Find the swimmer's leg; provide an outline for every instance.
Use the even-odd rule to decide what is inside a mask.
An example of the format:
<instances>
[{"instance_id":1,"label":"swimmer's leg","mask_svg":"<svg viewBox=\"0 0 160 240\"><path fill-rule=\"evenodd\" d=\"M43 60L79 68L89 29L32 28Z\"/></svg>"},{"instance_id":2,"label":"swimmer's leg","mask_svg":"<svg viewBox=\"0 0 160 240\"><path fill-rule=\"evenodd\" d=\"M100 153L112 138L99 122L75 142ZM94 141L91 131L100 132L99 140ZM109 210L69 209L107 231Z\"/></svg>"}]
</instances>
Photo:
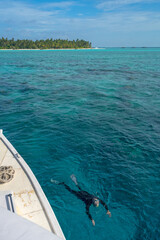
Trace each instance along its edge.
<instances>
[{"instance_id":1,"label":"swimmer's leg","mask_svg":"<svg viewBox=\"0 0 160 240\"><path fill-rule=\"evenodd\" d=\"M81 187L78 185L77 186L80 191L82 191Z\"/></svg>"},{"instance_id":2,"label":"swimmer's leg","mask_svg":"<svg viewBox=\"0 0 160 240\"><path fill-rule=\"evenodd\" d=\"M67 185L63 182L59 183L59 185L64 185L64 186L68 191L77 196L77 191L76 191L72 189Z\"/></svg>"},{"instance_id":3,"label":"swimmer's leg","mask_svg":"<svg viewBox=\"0 0 160 240\"><path fill-rule=\"evenodd\" d=\"M72 190L70 187L63 182L60 182L56 180L52 179L51 178L51 182L57 185L64 185L65 188L70 192L74 194L78 193L77 192L77 191Z\"/></svg>"}]
</instances>

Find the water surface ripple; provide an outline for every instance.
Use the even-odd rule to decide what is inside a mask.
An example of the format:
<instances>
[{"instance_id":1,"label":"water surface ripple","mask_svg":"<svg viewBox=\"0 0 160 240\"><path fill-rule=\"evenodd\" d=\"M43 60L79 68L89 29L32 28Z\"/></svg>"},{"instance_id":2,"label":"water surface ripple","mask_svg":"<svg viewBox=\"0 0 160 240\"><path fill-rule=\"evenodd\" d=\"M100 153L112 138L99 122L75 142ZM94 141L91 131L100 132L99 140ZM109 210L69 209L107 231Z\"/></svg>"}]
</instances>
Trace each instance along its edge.
<instances>
[{"instance_id":1,"label":"water surface ripple","mask_svg":"<svg viewBox=\"0 0 160 240\"><path fill-rule=\"evenodd\" d=\"M0 51L0 128L4 129L4 133L30 166L41 185L50 202L67 239L122 240L160 240L160 202L159 198L160 190L160 90L160 49L108 49L108 50L60 51ZM69 176L73 173L76 175L81 187L90 192L96 194L107 203L112 213L112 218L108 218L103 207L97 208L91 207L91 212L97 226L93 227L85 212L85 205L62 186L57 186L50 182L51 178L66 182L72 189L76 189Z\"/></svg>"}]
</instances>

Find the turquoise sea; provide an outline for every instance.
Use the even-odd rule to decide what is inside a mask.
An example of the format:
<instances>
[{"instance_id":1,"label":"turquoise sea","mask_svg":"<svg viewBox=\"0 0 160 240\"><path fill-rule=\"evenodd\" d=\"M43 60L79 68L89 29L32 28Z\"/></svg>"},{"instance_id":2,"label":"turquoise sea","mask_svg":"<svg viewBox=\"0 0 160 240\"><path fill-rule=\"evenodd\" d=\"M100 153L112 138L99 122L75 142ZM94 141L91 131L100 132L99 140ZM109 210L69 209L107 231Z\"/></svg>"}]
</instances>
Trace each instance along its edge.
<instances>
[{"instance_id":1,"label":"turquoise sea","mask_svg":"<svg viewBox=\"0 0 160 240\"><path fill-rule=\"evenodd\" d=\"M0 128L4 130L5 135L19 152L31 168L41 185L55 213L67 240L160 240L160 234L160 52L160 48L130 49L116 49L49 51L0 51ZM97 195L108 204L112 217L107 217L105 209L101 206L97 208L91 207L91 212L96 224L94 228L85 212L85 207L83 203L63 187L52 183L51 179L63 181L76 191L76 187L69 177L74 173L80 186L85 190Z\"/></svg>"}]
</instances>

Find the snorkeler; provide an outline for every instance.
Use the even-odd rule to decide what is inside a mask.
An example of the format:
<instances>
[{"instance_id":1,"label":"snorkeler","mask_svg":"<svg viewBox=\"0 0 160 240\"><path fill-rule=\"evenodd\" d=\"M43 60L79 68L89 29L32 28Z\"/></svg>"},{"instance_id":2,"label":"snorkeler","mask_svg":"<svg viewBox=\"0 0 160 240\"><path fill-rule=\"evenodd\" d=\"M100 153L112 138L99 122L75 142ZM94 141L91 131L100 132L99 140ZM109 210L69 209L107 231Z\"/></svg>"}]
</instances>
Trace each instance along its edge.
<instances>
[{"instance_id":1,"label":"snorkeler","mask_svg":"<svg viewBox=\"0 0 160 240\"><path fill-rule=\"evenodd\" d=\"M106 215L107 214L110 218L111 217L111 213L108 209L107 205L99 198L87 192L82 190L78 184L75 176L73 175L71 175L71 178L76 185L78 187L79 191L72 190L70 187L63 182L58 184L63 185L64 185L65 188L70 192L76 196L83 201L86 205L86 212L89 218L92 222L93 226L95 226L95 222L92 217L89 211L89 209L92 204L96 207L98 207L100 202L103 205L107 211Z\"/></svg>"}]
</instances>

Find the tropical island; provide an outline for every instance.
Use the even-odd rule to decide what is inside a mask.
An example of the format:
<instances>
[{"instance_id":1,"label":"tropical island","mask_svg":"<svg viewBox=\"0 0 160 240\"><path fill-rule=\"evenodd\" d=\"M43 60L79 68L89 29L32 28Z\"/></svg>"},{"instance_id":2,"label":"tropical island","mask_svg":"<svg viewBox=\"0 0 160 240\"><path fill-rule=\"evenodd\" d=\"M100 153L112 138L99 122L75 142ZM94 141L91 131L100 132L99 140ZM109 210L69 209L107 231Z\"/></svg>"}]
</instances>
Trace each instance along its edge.
<instances>
[{"instance_id":1,"label":"tropical island","mask_svg":"<svg viewBox=\"0 0 160 240\"><path fill-rule=\"evenodd\" d=\"M14 49L12 50L21 49L61 49L78 49L87 48L91 48L91 42L83 40L78 40L80 39L74 40L70 41L72 40L54 39L54 41L51 37L51 39L41 40L37 40L35 41L26 39L22 40L16 39L18 40L14 40L14 38L11 39L3 38L4 37L0 38L0 49Z\"/></svg>"}]
</instances>

